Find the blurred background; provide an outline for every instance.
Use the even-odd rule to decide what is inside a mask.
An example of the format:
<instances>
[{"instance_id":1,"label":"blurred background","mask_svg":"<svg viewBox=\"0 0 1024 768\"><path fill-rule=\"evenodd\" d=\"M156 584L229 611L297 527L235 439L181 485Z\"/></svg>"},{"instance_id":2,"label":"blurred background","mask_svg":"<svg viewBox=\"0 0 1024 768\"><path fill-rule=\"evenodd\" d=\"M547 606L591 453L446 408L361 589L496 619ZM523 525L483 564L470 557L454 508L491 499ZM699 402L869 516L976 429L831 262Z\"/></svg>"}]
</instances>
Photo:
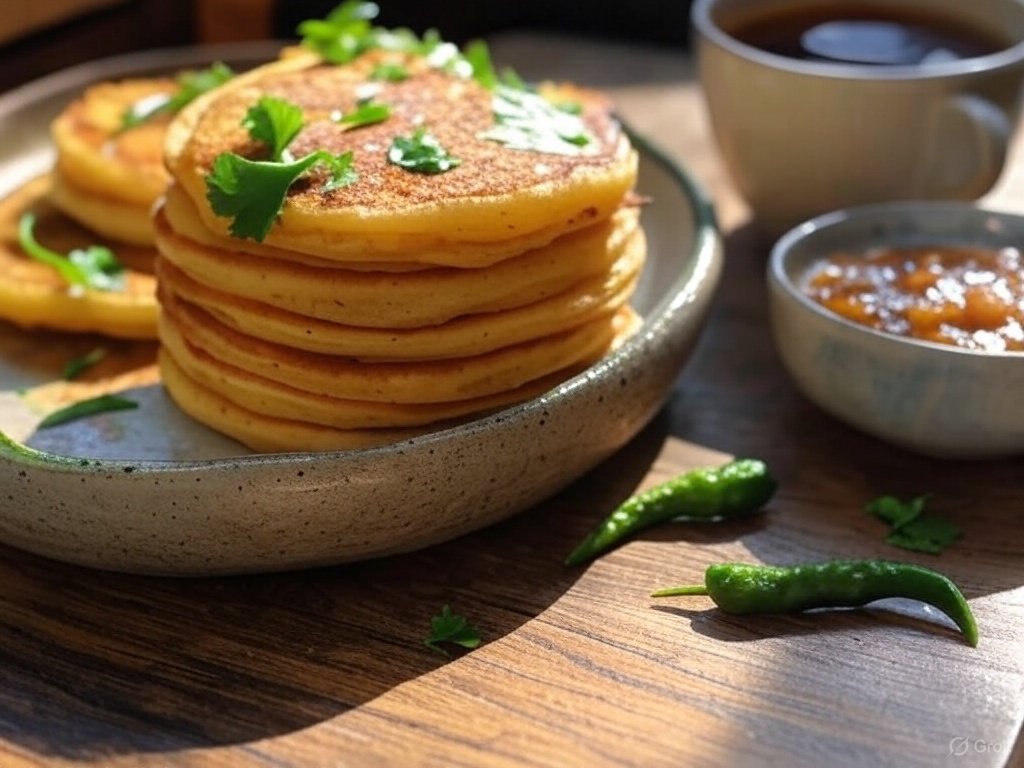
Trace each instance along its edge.
<instances>
[{"instance_id":1,"label":"blurred background","mask_svg":"<svg viewBox=\"0 0 1024 768\"><path fill-rule=\"evenodd\" d=\"M5 90L56 70L91 59L148 48L190 44L293 37L296 25L304 19L325 16L339 0L5 0L0 20L0 90ZM407 26L420 33L433 26L439 29L445 38L455 42L508 30L541 30L637 41L679 49L687 45L689 0L631 0L610 4L581 0L493 0L489 2L455 3L438 0L384 0L378 23L387 26Z\"/></svg>"}]
</instances>

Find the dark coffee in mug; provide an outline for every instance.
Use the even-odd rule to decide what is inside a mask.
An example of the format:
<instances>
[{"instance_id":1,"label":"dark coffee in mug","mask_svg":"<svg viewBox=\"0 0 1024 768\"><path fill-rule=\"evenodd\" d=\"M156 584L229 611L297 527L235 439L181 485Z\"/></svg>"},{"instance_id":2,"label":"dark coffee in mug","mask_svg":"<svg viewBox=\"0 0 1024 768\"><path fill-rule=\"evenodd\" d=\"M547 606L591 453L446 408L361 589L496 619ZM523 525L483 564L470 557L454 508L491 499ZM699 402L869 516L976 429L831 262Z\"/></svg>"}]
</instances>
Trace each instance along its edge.
<instances>
[{"instance_id":1,"label":"dark coffee in mug","mask_svg":"<svg viewBox=\"0 0 1024 768\"><path fill-rule=\"evenodd\" d=\"M927 12L878 4L832 2L810 7L797 7L739 20L727 31L741 42L771 53L802 60L866 65L897 66L915 65L977 57L995 53L1017 42L1000 36L991 31L977 28L960 19Z\"/></svg>"}]
</instances>

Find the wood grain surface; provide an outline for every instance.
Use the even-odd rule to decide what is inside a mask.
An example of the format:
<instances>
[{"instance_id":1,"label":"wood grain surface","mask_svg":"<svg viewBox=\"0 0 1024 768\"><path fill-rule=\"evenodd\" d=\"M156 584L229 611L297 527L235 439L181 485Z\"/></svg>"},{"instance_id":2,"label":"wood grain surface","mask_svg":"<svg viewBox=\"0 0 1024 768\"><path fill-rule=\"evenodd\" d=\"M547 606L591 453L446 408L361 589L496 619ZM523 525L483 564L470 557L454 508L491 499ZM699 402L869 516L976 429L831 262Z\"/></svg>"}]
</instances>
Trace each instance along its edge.
<instances>
[{"instance_id":1,"label":"wood grain surface","mask_svg":"<svg viewBox=\"0 0 1024 768\"><path fill-rule=\"evenodd\" d=\"M627 119L678 157L713 192L727 239L727 269L709 326L671 401L639 438L594 472L550 501L503 524L418 553L339 568L271 576L178 581L88 571L0 549L0 765L197 766L997 766L1021 764L1016 745L1024 711L1024 498L1019 461L960 463L921 458L856 433L802 400L781 369L770 341L763 274L769 245L730 188L708 138L703 108L686 59L670 53L535 37L497 40L495 59L518 63L526 77L563 76L609 88ZM962 586L977 616L982 643L971 650L942 616L907 601L891 601L862 610L741 618L722 615L704 598L652 601L646 596L655 587L698 578L707 564L724 559L781 563L835 557L884 556L938 567ZM782 484L765 515L727 524L671 524L644 535L584 569L565 569L560 561L593 524L633 492L687 468L720 461L730 454L765 458ZM932 492L932 508L962 526L964 538L939 558L895 550L884 544L884 528L861 508L879 494L913 495ZM486 640L479 649L446 658L424 647L430 617L445 603L471 619ZM1024 207L1020 152L993 200L1004 207Z\"/></svg>"}]
</instances>

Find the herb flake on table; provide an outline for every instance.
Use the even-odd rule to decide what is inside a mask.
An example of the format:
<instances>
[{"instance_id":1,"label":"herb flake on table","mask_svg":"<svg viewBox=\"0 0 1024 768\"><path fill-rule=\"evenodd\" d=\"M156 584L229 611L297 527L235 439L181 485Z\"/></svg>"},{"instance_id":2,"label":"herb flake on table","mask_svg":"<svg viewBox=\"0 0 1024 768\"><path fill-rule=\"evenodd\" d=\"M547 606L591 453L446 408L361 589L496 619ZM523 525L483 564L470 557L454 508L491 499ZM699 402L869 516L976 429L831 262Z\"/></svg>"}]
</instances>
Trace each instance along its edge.
<instances>
[{"instance_id":1,"label":"herb flake on table","mask_svg":"<svg viewBox=\"0 0 1024 768\"><path fill-rule=\"evenodd\" d=\"M180 73L177 78L177 89L173 94L157 93L143 98L131 105L122 116L121 131L128 130L144 123L160 114L175 114L197 97L225 83L234 76L233 71L221 62L216 62L207 69L195 71L189 70Z\"/></svg>"},{"instance_id":2,"label":"herb flake on table","mask_svg":"<svg viewBox=\"0 0 1024 768\"><path fill-rule=\"evenodd\" d=\"M229 230L233 236L263 241L281 212L289 189L302 176L315 167L323 168L329 176L320 188L325 193L351 184L358 180L352 151L336 155L325 150L316 150L294 160L287 148L304 126L302 110L289 102L271 97L264 97L248 110L242 124L248 131L251 138L264 144L270 155L270 160L253 160L231 152L218 154L206 178L207 198L215 215L231 219Z\"/></svg>"},{"instance_id":3,"label":"herb flake on table","mask_svg":"<svg viewBox=\"0 0 1024 768\"><path fill-rule=\"evenodd\" d=\"M449 605L444 605L440 613L430 619L431 629L428 638L424 641L426 646L445 655L450 655L440 644L445 643L451 643L467 649L473 649L479 646L481 642L481 637L477 629L470 625L464 616L453 614Z\"/></svg>"},{"instance_id":4,"label":"herb flake on table","mask_svg":"<svg viewBox=\"0 0 1024 768\"><path fill-rule=\"evenodd\" d=\"M886 538L886 542L899 548L932 554L940 554L957 540L962 534L961 530L953 523L942 517L924 511L929 495L923 495L904 502L893 496L882 496L866 504L865 511L890 525L890 531Z\"/></svg>"},{"instance_id":5,"label":"herb flake on table","mask_svg":"<svg viewBox=\"0 0 1024 768\"><path fill-rule=\"evenodd\" d=\"M135 409L139 407L137 402L114 395L103 395L74 403L52 412L37 425L39 429L49 428L102 413Z\"/></svg>"},{"instance_id":6,"label":"herb flake on table","mask_svg":"<svg viewBox=\"0 0 1024 768\"><path fill-rule=\"evenodd\" d=\"M29 211L21 215L18 232L20 245L24 252L33 259L55 269L64 281L74 287L110 292L123 291L125 284L124 267L117 259L112 250L104 246L92 245L82 249L73 249L66 256L41 245L35 240L34 231L36 216Z\"/></svg>"}]
</instances>

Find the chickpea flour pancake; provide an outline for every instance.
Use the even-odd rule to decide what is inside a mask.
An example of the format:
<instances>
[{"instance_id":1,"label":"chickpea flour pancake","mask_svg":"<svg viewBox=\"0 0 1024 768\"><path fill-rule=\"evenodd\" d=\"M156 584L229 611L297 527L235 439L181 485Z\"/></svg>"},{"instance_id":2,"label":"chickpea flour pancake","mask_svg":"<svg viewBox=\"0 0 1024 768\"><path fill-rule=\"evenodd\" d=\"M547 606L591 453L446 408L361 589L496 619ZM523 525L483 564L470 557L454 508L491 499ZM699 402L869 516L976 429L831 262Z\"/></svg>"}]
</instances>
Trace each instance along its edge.
<instances>
[{"instance_id":1,"label":"chickpea flour pancake","mask_svg":"<svg viewBox=\"0 0 1024 768\"><path fill-rule=\"evenodd\" d=\"M607 220L490 267L473 269L442 267L402 272L353 270L342 264L316 267L282 258L268 258L204 246L173 231L160 210L155 219L157 238L163 260L206 287L238 297L243 297L299 315L359 327L391 329L409 329L440 325L460 317L514 309L560 294L590 279L607 277L622 260L635 264L638 254L641 261L645 247L636 209L624 209Z\"/></svg>"},{"instance_id":2,"label":"chickpea flour pancake","mask_svg":"<svg viewBox=\"0 0 1024 768\"><path fill-rule=\"evenodd\" d=\"M158 264L159 280L170 293L205 310L226 326L241 333L281 345L316 353L339 355L360 360L423 360L451 358L483 353L567 329L613 311L624 305L634 290L643 258L642 232L638 230L621 256L608 271L574 285L565 291L513 309L464 315L444 323L413 328L379 328L348 325L290 312L259 301L211 288L195 280L164 258Z\"/></svg>"},{"instance_id":3,"label":"chickpea flour pancake","mask_svg":"<svg viewBox=\"0 0 1024 768\"><path fill-rule=\"evenodd\" d=\"M42 176L28 182L0 202L0 318L26 328L43 328L75 332L91 332L128 339L152 339L156 337L158 306L156 299L156 281L152 274L153 248L121 245L116 248L116 257L126 268L123 289L116 291L84 290L69 285L53 267L30 258L19 244L18 229L22 214L31 213L36 217L35 237L38 241L59 252L67 252L75 248L84 248L96 243L97 237L56 209L49 201L50 176Z\"/></svg>"},{"instance_id":4,"label":"chickpea flour pancake","mask_svg":"<svg viewBox=\"0 0 1024 768\"><path fill-rule=\"evenodd\" d=\"M124 116L133 106L147 99L165 99L177 89L174 79L160 78L101 83L88 89L62 112L51 125L51 134L58 152L52 193L54 202L65 213L96 233L123 242L141 245L152 245L151 209L166 187L169 177L163 165L162 150L170 116L158 115L129 129L123 129Z\"/></svg>"},{"instance_id":5,"label":"chickpea flour pancake","mask_svg":"<svg viewBox=\"0 0 1024 768\"><path fill-rule=\"evenodd\" d=\"M359 181L325 194L318 183L293 187L278 220L262 242L267 245L342 261L416 261L474 267L512 256L564 233L605 219L620 206L635 183L637 156L600 93L563 86L560 97L581 110L579 121L591 138L579 152L564 154L511 149L484 136L494 128L493 93L474 80L433 68L425 56L371 50L348 65L336 66L305 56L275 62L238 78L187 106L169 128L166 160L172 176L192 200L208 230L227 236L229 225L210 208L205 180L216 158L224 152L252 152L254 142L242 124L248 110L264 95L294 103L303 113L304 127L287 149L296 158L318 148L337 154L352 150ZM388 160L395 137L411 135L424 127L460 164L443 174L412 173ZM386 120L352 129L331 116L355 113L367 93L391 110ZM400 64L410 75L399 83L371 79L374 70L383 63Z\"/></svg>"},{"instance_id":6,"label":"chickpea flour pancake","mask_svg":"<svg viewBox=\"0 0 1024 768\"><path fill-rule=\"evenodd\" d=\"M159 353L160 374L164 385L182 410L200 422L210 425L257 451L266 452L321 451L356 449L397 442L464 421L466 416L458 419L449 418L419 427L338 428L325 420L311 421L312 417L331 411L330 421L346 424L346 417L353 417L363 423L407 423L428 409L366 402L342 403L304 393L298 403L287 398L287 390L273 387L266 388L267 381L235 371L240 380L237 386L247 390L244 395L223 393L224 379L219 384L220 392L204 384L211 380L189 375L178 361L170 350L176 341L164 341ZM587 367L593 359L538 380L514 393L517 400L527 400L548 390ZM615 317L616 343L629 337L639 326L640 318L627 307ZM474 406L484 406L474 414L482 415L508 404L495 398L482 400ZM446 413L443 407L434 406L434 415ZM305 419L294 418L298 406ZM339 408L344 412L332 413Z\"/></svg>"}]
</instances>

